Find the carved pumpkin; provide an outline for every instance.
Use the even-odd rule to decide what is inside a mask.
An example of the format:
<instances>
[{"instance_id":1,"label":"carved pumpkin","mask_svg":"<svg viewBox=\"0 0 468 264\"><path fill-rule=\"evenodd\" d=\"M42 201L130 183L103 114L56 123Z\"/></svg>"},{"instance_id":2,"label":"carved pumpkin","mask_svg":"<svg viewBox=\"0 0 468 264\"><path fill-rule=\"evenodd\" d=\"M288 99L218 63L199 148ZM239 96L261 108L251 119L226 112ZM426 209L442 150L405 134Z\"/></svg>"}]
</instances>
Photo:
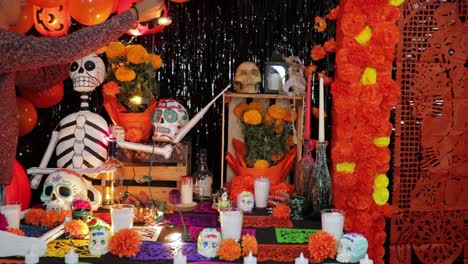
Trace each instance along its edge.
<instances>
[{"instance_id":1,"label":"carved pumpkin","mask_svg":"<svg viewBox=\"0 0 468 264\"><path fill-rule=\"evenodd\" d=\"M5 197L7 202L14 201L21 201L21 210L26 210L29 206L31 195L30 187L28 177L24 169L20 163L15 159L13 167L13 176L12 180L10 184L6 186L5 191Z\"/></svg>"},{"instance_id":2,"label":"carved pumpkin","mask_svg":"<svg viewBox=\"0 0 468 264\"><path fill-rule=\"evenodd\" d=\"M71 24L71 19L68 5L65 3L55 7L48 7L34 6L34 23L35 27L39 33L45 36L59 36L66 35Z\"/></svg>"}]
</instances>

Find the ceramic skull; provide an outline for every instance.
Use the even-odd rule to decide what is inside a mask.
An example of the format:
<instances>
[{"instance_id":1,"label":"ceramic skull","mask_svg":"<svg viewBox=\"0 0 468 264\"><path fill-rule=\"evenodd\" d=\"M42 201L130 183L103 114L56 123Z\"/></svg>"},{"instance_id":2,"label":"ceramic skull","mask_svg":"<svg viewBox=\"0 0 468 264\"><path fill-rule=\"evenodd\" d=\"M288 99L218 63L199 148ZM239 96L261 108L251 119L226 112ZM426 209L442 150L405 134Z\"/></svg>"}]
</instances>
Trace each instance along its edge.
<instances>
[{"instance_id":1,"label":"ceramic skull","mask_svg":"<svg viewBox=\"0 0 468 264\"><path fill-rule=\"evenodd\" d=\"M73 89L78 92L91 92L104 81L106 70L103 60L99 56L95 54L90 54L71 63L69 71L69 75L73 82Z\"/></svg>"},{"instance_id":2,"label":"ceramic skull","mask_svg":"<svg viewBox=\"0 0 468 264\"><path fill-rule=\"evenodd\" d=\"M339 245L338 252L336 260L339 262L346 263L357 262L361 259L365 257L368 247L368 243L367 239L363 236L359 234L355 233L346 233L341 239Z\"/></svg>"},{"instance_id":3,"label":"ceramic skull","mask_svg":"<svg viewBox=\"0 0 468 264\"><path fill-rule=\"evenodd\" d=\"M260 88L261 76L260 70L258 68L255 63L251 62L242 62L237 68L235 73L234 82L234 88L236 92L241 93L258 93Z\"/></svg>"},{"instance_id":4,"label":"ceramic skull","mask_svg":"<svg viewBox=\"0 0 468 264\"><path fill-rule=\"evenodd\" d=\"M252 193L247 191L243 191L238 195L237 202L237 207L241 210L245 212L251 212L254 206L254 197Z\"/></svg>"},{"instance_id":5,"label":"ceramic skull","mask_svg":"<svg viewBox=\"0 0 468 264\"><path fill-rule=\"evenodd\" d=\"M103 255L107 253L109 251L108 246L111 232L109 226L108 226L101 221L97 224L97 225L90 228L89 241L89 245L88 245L90 253L93 255Z\"/></svg>"},{"instance_id":6,"label":"ceramic skull","mask_svg":"<svg viewBox=\"0 0 468 264\"><path fill-rule=\"evenodd\" d=\"M155 110L153 117L154 132L153 139L157 141L161 141L168 142L172 141L176 136L181 128L188 122L189 118L188 112L184 106L175 100L171 99L161 99L158 103Z\"/></svg>"},{"instance_id":7,"label":"ceramic skull","mask_svg":"<svg viewBox=\"0 0 468 264\"><path fill-rule=\"evenodd\" d=\"M213 258L217 256L217 251L220 243L222 239L221 238L221 233L214 228L204 228L200 233L198 237L197 244L197 252L204 257Z\"/></svg>"}]
</instances>

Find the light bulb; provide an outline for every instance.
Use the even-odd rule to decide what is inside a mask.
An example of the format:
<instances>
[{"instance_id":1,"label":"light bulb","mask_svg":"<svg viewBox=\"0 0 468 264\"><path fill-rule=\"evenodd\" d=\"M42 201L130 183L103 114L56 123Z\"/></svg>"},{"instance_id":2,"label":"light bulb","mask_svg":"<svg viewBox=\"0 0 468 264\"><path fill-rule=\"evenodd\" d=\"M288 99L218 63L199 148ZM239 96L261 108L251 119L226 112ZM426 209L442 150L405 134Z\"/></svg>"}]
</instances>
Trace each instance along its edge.
<instances>
[{"instance_id":1,"label":"light bulb","mask_svg":"<svg viewBox=\"0 0 468 264\"><path fill-rule=\"evenodd\" d=\"M138 105L142 103L143 99L141 96L134 96L129 99L131 103Z\"/></svg>"},{"instance_id":2,"label":"light bulb","mask_svg":"<svg viewBox=\"0 0 468 264\"><path fill-rule=\"evenodd\" d=\"M167 26L171 24L172 23L172 19L169 17L162 16L164 17L160 17L158 20L158 24L163 26Z\"/></svg>"}]
</instances>

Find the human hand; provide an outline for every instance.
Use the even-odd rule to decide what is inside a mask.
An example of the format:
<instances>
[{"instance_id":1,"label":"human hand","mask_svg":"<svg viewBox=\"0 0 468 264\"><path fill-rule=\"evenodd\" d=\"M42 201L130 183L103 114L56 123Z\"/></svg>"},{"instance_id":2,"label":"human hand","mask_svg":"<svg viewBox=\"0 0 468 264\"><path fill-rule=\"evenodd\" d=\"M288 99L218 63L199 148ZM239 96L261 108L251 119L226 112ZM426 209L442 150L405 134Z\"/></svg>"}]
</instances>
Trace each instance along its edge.
<instances>
[{"instance_id":1,"label":"human hand","mask_svg":"<svg viewBox=\"0 0 468 264\"><path fill-rule=\"evenodd\" d=\"M138 11L139 18L139 22L144 22L148 21L153 20L160 17L162 9L163 9L164 0L143 0L141 1L135 5L135 7Z\"/></svg>"}]
</instances>

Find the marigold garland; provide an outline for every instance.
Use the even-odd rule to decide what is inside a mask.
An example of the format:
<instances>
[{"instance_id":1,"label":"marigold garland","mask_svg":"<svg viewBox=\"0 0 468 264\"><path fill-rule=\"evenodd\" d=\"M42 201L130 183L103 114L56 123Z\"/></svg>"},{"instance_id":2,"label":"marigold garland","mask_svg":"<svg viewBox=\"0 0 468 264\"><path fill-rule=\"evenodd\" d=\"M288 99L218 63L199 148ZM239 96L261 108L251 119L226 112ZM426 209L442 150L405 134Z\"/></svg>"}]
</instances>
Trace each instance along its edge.
<instances>
[{"instance_id":1,"label":"marigold garland","mask_svg":"<svg viewBox=\"0 0 468 264\"><path fill-rule=\"evenodd\" d=\"M291 216L290 215L291 210L289 206L284 204L278 204L277 206L273 208L272 213L273 217L280 219L287 219Z\"/></svg>"},{"instance_id":2,"label":"marigold garland","mask_svg":"<svg viewBox=\"0 0 468 264\"><path fill-rule=\"evenodd\" d=\"M337 243L331 234L322 231L312 234L309 238L308 247L310 255L310 261L314 263L319 263L323 262L327 258L334 258L336 254Z\"/></svg>"},{"instance_id":3,"label":"marigold garland","mask_svg":"<svg viewBox=\"0 0 468 264\"><path fill-rule=\"evenodd\" d=\"M255 236L249 235L251 234L245 234L247 235L243 235L241 239L242 249L242 256L248 256L250 251L251 253L252 251L252 255L257 255L258 251L258 243Z\"/></svg>"},{"instance_id":4,"label":"marigold garland","mask_svg":"<svg viewBox=\"0 0 468 264\"><path fill-rule=\"evenodd\" d=\"M230 261L232 261L238 259L241 255L241 247L239 243L232 239L223 239L220 244L217 252L219 256L219 259Z\"/></svg>"},{"instance_id":5,"label":"marigold garland","mask_svg":"<svg viewBox=\"0 0 468 264\"><path fill-rule=\"evenodd\" d=\"M25 218L25 222L26 224L35 225L40 225L45 217L46 217L46 213L43 209L37 208L32 208L26 213Z\"/></svg>"},{"instance_id":6,"label":"marigold garland","mask_svg":"<svg viewBox=\"0 0 468 264\"><path fill-rule=\"evenodd\" d=\"M12 228L8 228L6 231L10 233L12 233L19 236L26 236L24 232L25 231L20 230L22 229Z\"/></svg>"},{"instance_id":7,"label":"marigold garland","mask_svg":"<svg viewBox=\"0 0 468 264\"><path fill-rule=\"evenodd\" d=\"M141 238L139 234L136 230L132 229L122 229L116 233L110 238L109 243L109 250L111 253L120 257L134 257L140 250L139 246L141 243Z\"/></svg>"}]
</instances>

